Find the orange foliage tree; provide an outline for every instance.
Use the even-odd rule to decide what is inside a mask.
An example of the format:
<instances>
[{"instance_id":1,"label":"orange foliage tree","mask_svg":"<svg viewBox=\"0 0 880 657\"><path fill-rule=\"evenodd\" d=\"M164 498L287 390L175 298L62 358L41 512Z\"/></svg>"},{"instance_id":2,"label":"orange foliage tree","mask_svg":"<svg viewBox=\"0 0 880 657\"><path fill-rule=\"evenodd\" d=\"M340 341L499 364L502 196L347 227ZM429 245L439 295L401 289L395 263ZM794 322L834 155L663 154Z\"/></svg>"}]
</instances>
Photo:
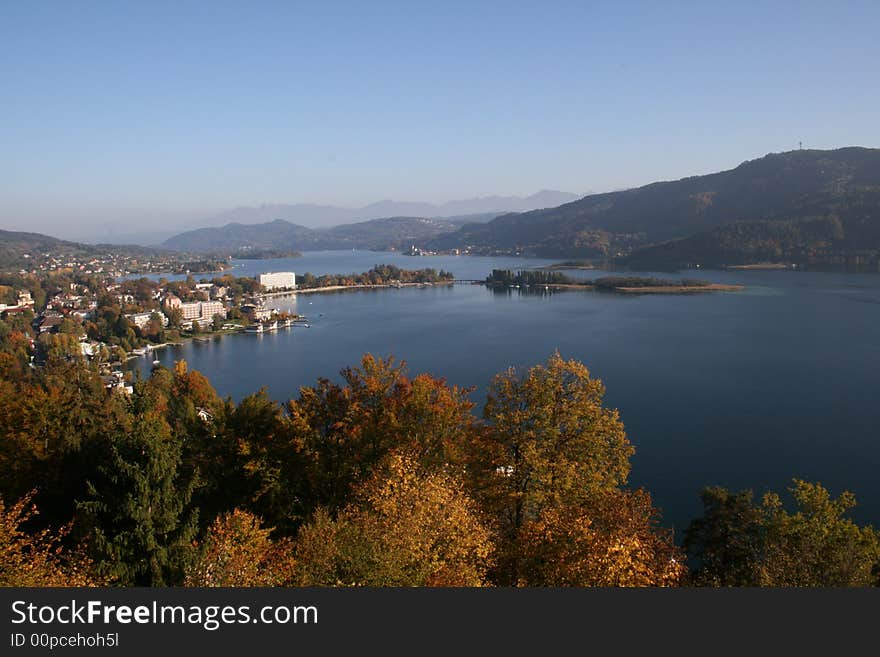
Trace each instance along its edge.
<instances>
[{"instance_id":1,"label":"orange foliage tree","mask_svg":"<svg viewBox=\"0 0 880 657\"><path fill-rule=\"evenodd\" d=\"M476 419L472 413L473 403L466 398L469 390L447 386L445 381L423 374L409 380L405 373L405 363L396 364L393 358L383 359L368 354L363 357L360 368L348 368L342 371L343 387L321 378L315 387L301 387L299 399L289 401L288 408L291 423L309 463L309 477L314 501L335 511L345 505L354 485L367 479L375 465L393 450L408 453L422 465L455 468L461 465L463 451L476 426Z\"/></svg>"},{"instance_id":2,"label":"orange foliage tree","mask_svg":"<svg viewBox=\"0 0 880 657\"><path fill-rule=\"evenodd\" d=\"M604 385L592 377L584 364L573 360L565 361L557 352L545 364L532 367L523 375L512 369L496 376L491 385L483 414L489 425L479 440L472 443L471 469L474 489L500 525L502 547L498 575L500 583L515 584L519 578L517 571L520 532L526 523L538 519L545 510L584 505L595 495L625 484L630 468L629 460L634 450L627 437L617 411L603 406Z\"/></svg>"},{"instance_id":3,"label":"orange foliage tree","mask_svg":"<svg viewBox=\"0 0 880 657\"><path fill-rule=\"evenodd\" d=\"M271 529L262 527L259 517L236 508L231 512L218 517L210 527L204 540L199 548L199 556L189 568L185 580L186 586L225 587L278 586L290 583L294 571L293 548L292 541L283 538L274 542L270 537Z\"/></svg>"},{"instance_id":4,"label":"orange foliage tree","mask_svg":"<svg viewBox=\"0 0 880 657\"><path fill-rule=\"evenodd\" d=\"M674 545L671 532L658 528L658 511L652 505L650 496L642 490L630 491L611 490L596 495L585 505L548 508L536 519L527 521L521 531L522 560L519 571L519 585L534 586L674 586L680 584L686 572L683 553Z\"/></svg>"}]
</instances>

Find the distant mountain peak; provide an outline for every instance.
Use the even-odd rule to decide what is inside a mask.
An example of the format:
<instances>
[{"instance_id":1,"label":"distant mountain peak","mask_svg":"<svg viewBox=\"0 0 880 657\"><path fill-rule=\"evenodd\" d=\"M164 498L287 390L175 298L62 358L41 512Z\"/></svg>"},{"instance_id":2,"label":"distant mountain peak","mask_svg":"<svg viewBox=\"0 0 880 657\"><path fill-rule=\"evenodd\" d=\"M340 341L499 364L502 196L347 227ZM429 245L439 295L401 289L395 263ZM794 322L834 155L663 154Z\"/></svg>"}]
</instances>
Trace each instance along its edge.
<instances>
[{"instance_id":1,"label":"distant mountain peak","mask_svg":"<svg viewBox=\"0 0 880 657\"><path fill-rule=\"evenodd\" d=\"M581 198L576 194L545 189L526 197L512 196L489 196L458 200L438 204L415 201L396 201L392 199L383 199L358 208L347 208L334 206L302 203L292 204L262 204L255 206L243 206L221 213L202 222L202 226L219 226L231 223L238 223L247 225L284 220L312 228L325 228L338 225L394 216L443 218L492 213L521 212L558 205Z\"/></svg>"}]
</instances>

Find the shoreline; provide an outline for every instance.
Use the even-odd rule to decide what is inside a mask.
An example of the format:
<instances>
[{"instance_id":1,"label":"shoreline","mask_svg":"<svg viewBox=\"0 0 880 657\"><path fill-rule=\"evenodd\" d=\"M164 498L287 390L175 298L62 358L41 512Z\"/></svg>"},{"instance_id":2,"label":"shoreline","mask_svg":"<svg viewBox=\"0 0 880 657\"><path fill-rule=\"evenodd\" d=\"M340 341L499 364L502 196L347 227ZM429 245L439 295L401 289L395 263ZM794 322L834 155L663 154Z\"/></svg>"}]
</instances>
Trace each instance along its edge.
<instances>
[{"instance_id":1,"label":"shoreline","mask_svg":"<svg viewBox=\"0 0 880 657\"><path fill-rule=\"evenodd\" d=\"M602 270L594 265L567 265L560 263L535 268L541 270L548 270L552 271L559 270Z\"/></svg>"},{"instance_id":2,"label":"shoreline","mask_svg":"<svg viewBox=\"0 0 880 657\"><path fill-rule=\"evenodd\" d=\"M340 285L311 288L307 288L276 292L260 293L260 298L271 298L301 294L307 294L348 290L357 289L379 289L392 288L415 287L429 287L450 285L454 284L454 279L449 281L427 282L422 283L418 282L391 284L372 284Z\"/></svg>"},{"instance_id":3,"label":"shoreline","mask_svg":"<svg viewBox=\"0 0 880 657\"><path fill-rule=\"evenodd\" d=\"M796 267L792 265L784 263L755 263L757 264L734 265L729 265L724 267L725 270L776 270L795 269Z\"/></svg>"},{"instance_id":4,"label":"shoreline","mask_svg":"<svg viewBox=\"0 0 880 657\"><path fill-rule=\"evenodd\" d=\"M735 292L745 290L745 285L713 283L701 286L650 286L628 287L617 287L606 289L599 289L596 285L561 283L556 284L537 284L523 287L517 286L516 289L584 290L585 291L627 294L685 294L715 292ZM485 285L491 289L510 289L506 286L501 286Z\"/></svg>"},{"instance_id":5,"label":"shoreline","mask_svg":"<svg viewBox=\"0 0 880 657\"><path fill-rule=\"evenodd\" d=\"M427 287L453 285L454 280L434 283L369 284L333 286L265 293L259 296L263 298L288 296L300 294L340 291L354 289L377 289L411 287ZM138 348L145 349L144 353L128 352L122 362L126 363L135 359L148 357L152 351L165 347L176 346L181 346L187 342L196 341L202 342L212 340L213 338L245 333L245 326L238 327L240 328L187 336L182 336L179 341L162 343Z\"/></svg>"},{"instance_id":6,"label":"shoreline","mask_svg":"<svg viewBox=\"0 0 880 657\"><path fill-rule=\"evenodd\" d=\"M727 284L720 284L714 283L704 286L676 286L632 287L619 287L614 289L615 292L626 294L673 294L688 293L736 291L742 291L746 287L743 285Z\"/></svg>"}]
</instances>

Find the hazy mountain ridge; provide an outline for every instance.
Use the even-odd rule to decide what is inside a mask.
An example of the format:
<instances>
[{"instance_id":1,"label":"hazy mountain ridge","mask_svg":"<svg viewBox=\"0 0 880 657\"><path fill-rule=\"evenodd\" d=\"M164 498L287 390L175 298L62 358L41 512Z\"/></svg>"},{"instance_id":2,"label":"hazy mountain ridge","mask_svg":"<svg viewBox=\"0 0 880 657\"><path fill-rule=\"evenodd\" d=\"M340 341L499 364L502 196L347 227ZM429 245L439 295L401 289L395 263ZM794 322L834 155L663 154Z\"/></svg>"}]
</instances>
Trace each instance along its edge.
<instances>
[{"instance_id":1,"label":"hazy mountain ridge","mask_svg":"<svg viewBox=\"0 0 880 657\"><path fill-rule=\"evenodd\" d=\"M245 206L221 213L204 221L208 225L235 223L251 224L264 223L279 219L314 229L327 228L340 224L354 223L383 218L405 216L410 217L445 218L469 215L498 214L515 211L526 211L543 207L553 207L580 197L576 194L552 190L543 190L527 197L509 196L491 196L451 201L441 204L384 200L359 208L346 208L334 206L313 204L267 204L255 207Z\"/></svg>"},{"instance_id":2,"label":"hazy mountain ridge","mask_svg":"<svg viewBox=\"0 0 880 657\"><path fill-rule=\"evenodd\" d=\"M735 222L784 220L795 221L807 217L825 216L846 205L845 199L861 194L861 214L848 213L841 224L845 234L861 235L865 241L858 248L880 249L875 230L856 227L860 225L876 226L880 220L880 207L874 204L872 193L880 187L880 150L852 147L829 151L806 150L775 154L745 162L732 170L657 183L622 191L591 195L555 208L500 216L483 225L471 224L432 240L426 246L436 249L467 248L476 253L516 252L553 257L560 256L613 257L637 253L648 246L689 237ZM699 252L690 252L699 243L692 240L675 251L686 262L700 259ZM669 246L663 246L664 256L670 256ZM844 240L846 248L854 248L853 242ZM747 256L748 248L739 255Z\"/></svg>"},{"instance_id":3,"label":"hazy mountain ridge","mask_svg":"<svg viewBox=\"0 0 880 657\"><path fill-rule=\"evenodd\" d=\"M389 217L317 230L279 219L261 224L247 224L233 223L220 227L203 228L182 233L166 241L162 246L176 250L186 251L235 253L244 249L253 251L278 249L307 250L346 249L355 248L371 250L383 250L403 247L414 241L422 242L443 233L457 230L462 225L460 221L414 217Z\"/></svg>"}]
</instances>

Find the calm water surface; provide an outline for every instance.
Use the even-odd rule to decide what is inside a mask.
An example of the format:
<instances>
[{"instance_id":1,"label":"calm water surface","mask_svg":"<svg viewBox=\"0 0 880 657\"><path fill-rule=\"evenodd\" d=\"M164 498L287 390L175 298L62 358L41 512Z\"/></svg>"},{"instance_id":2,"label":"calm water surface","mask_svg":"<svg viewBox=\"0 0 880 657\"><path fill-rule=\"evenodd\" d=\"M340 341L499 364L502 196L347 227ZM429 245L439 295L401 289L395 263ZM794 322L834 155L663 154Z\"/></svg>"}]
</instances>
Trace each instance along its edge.
<instances>
[{"instance_id":1,"label":"calm water surface","mask_svg":"<svg viewBox=\"0 0 880 657\"><path fill-rule=\"evenodd\" d=\"M880 378L880 275L781 271L707 272L698 275L716 282L745 283L745 292L687 296L623 296L574 291L535 296L468 285L340 292L271 299L271 305L307 315L312 326L263 335L234 335L154 351L166 366L181 358L206 375L221 394L238 399L265 386L278 401L297 396L299 388L358 362L364 352L405 358L411 374L426 371L459 385L479 387L472 398L479 403L492 376L510 365L525 367L544 361L557 348L564 357L582 360L607 386L606 403L618 409L636 450L630 484L648 488L663 511L665 523L682 530L700 510L698 494L702 486L716 484L736 489L783 490L793 477L819 481L836 492L846 488L858 495L857 519L880 525L880 402L877 385ZM269 271L309 271L315 274L359 272L380 263L448 269L458 278L483 278L494 268L536 267L548 261L510 258L407 257L396 254L361 252L312 252L293 260L237 261L233 273L240 276ZM584 277L600 276L598 272L569 272ZM136 362L147 373L150 359Z\"/></svg>"}]
</instances>

